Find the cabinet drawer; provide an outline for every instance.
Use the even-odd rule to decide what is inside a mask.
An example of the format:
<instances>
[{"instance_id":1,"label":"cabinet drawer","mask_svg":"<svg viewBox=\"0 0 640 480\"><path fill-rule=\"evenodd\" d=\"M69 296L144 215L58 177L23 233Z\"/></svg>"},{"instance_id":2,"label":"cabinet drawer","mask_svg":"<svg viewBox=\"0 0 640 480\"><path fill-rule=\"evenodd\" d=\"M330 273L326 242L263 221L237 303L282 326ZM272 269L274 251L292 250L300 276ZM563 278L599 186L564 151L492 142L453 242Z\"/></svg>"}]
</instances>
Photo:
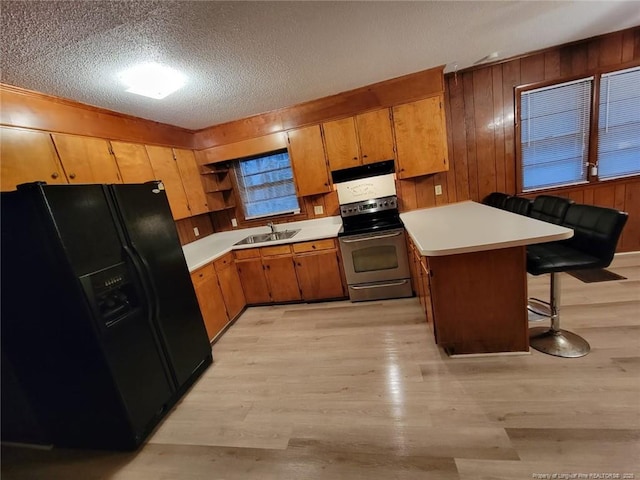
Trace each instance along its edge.
<instances>
[{"instance_id":1,"label":"cabinet drawer","mask_svg":"<svg viewBox=\"0 0 640 480\"><path fill-rule=\"evenodd\" d=\"M300 253L331 249L335 249L335 243L334 239L323 239L314 241L297 243L293 245L293 251L296 253Z\"/></svg>"},{"instance_id":2,"label":"cabinet drawer","mask_svg":"<svg viewBox=\"0 0 640 480\"><path fill-rule=\"evenodd\" d=\"M205 266L198 269L191 273L192 282L196 287L211 276L215 274L214 267L212 263L210 263Z\"/></svg>"},{"instance_id":3,"label":"cabinet drawer","mask_svg":"<svg viewBox=\"0 0 640 480\"><path fill-rule=\"evenodd\" d=\"M264 247L260 248L260 253L261 251L262 256L272 256L290 254L291 252L291 245L276 245L278 246Z\"/></svg>"},{"instance_id":4,"label":"cabinet drawer","mask_svg":"<svg viewBox=\"0 0 640 480\"><path fill-rule=\"evenodd\" d=\"M234 260L232 252L228 252L221 257L214 261L214 266L216 271L220 271L232 264L233 264Z\"/></svg>"},{"instance_id":5,"label":"cabinet drawer","mask_svg":"<svg viewBox=\"0 0 640 480\"><path fill-rule=\"evenodd\" d=\"M253 248L251 249L247 249L235 250L234 253L236 259L241 260L243 259L258 258L260 257L260 249L258 248Z\"/></svg>"}]
</instances>

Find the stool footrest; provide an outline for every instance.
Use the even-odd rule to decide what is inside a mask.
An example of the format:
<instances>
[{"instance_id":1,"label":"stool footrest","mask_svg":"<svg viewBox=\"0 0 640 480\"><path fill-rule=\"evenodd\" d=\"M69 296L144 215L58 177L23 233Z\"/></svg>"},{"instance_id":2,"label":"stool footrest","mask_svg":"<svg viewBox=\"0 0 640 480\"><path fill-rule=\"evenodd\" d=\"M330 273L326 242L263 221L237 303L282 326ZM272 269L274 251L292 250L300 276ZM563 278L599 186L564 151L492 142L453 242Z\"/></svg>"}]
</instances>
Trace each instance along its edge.
<instances>
[{"instance_id":1,"label":"stool footrest","mask_svg":"<svg viewBox=\"0 0 640 480\"><path fill-rule=\"evenodd\" d=\"M581 357L588 354L590 350L590 346L588 342L581 337L569 331L560 329L555 330L545 327L536 327L529 330L529 336L530 346L537 350L548 354L566 358L574 358Z\"/></svg>"},{"instance_id":2,"label":"stool footrest","mask_svg":"<svg viewBox=\"0 0 640 480\"><path fill-rule=\"evenodd\" d=\"M548 318L552 317L552 311L549 302L537 298L531 297L533 298L529 298L527 307L528 311L540 316Z\"/></svg>"}]
</instances>

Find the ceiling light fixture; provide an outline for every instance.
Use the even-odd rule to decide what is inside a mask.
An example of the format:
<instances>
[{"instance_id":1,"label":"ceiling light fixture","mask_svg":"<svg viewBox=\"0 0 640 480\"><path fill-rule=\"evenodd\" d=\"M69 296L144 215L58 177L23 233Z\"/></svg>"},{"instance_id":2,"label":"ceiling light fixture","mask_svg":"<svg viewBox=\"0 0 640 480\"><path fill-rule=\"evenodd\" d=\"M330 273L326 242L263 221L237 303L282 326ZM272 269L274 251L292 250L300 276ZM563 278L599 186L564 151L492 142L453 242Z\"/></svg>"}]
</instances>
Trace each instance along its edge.
<instances>
[{"instance_id":1,"label":"ceiling light fixture","mask_svg":"<svg viewBox=\"0 0 640 480\"><path fill-rule=\"evenodd\" d=\"M187 80L186 76L179 72L171 68L155 63L145 63L133 67L123 72L119 75L119 79L128 87L126 91L132 93L156 99L162 99L184 86Z\"/></svg>"}]
</instances>

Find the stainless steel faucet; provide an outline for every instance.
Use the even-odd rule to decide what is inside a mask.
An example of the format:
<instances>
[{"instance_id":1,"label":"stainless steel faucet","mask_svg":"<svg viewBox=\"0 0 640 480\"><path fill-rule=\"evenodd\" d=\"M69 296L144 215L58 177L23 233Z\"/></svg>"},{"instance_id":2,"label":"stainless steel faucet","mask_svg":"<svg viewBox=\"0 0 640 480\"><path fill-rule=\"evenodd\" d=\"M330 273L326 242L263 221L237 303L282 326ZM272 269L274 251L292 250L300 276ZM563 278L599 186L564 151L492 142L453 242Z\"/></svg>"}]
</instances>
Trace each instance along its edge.
<instances>
[{"instance_id":1,"label":"stainless steel faucet","mask_svg":"<svg viewBox=\"0 0 640 480\"><path fill-rule=\"evenodd\" d=\"M267 225L271 229L271 233L274 234L276 233L276 228L273 222L268 222Z\"/></svg>"}]
</instances>

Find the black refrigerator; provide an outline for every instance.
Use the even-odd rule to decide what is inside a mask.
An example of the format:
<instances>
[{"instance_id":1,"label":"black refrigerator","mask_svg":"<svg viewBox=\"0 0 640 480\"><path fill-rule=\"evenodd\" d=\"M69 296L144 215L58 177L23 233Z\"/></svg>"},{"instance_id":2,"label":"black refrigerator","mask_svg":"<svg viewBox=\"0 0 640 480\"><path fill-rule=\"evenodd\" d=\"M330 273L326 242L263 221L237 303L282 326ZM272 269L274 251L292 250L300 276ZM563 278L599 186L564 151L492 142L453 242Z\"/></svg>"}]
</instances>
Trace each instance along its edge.
<instances>
[{"instance_id":1,"label":"black refrigerator","mask_svg":"<svg viewBox=\"0 0 640 480\"><path fill-rule=\"evenodd\" d=\"M1 327L2 357L12 369L7 375L3 370L3 409L22 404L24 412L3 411L2 441L51 443L55 446L86 448L135 449L212 362L211 349L162 182L138 184L106 185L47 185L43 183L25 184L0 196L1 218ZM24 417L23 426L14 422ZM9 414L7 428L3 419Z\"/></svg>"}]
</instances>

